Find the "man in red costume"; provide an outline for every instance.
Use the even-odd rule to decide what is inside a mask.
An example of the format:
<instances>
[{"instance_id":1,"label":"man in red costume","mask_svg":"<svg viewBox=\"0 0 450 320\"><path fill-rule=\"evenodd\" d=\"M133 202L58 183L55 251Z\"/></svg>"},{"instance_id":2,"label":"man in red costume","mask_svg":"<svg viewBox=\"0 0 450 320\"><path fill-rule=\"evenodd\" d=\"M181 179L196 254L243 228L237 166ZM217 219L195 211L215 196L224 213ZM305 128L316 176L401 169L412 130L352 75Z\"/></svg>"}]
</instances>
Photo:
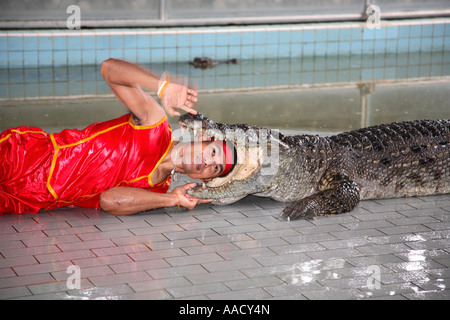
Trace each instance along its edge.
<instances>
[{"instance_id":1,"label":"man in red costume","mask_svg":"<svg viewBox=\"0 0 450 320\"><path fill-rule=\"evenodd\" d=\"M50 209L71 205L101 209L111 214L126 215L162 207L181 206L192 210L197 204L211 201L190 196L185 192L196 185L191 183L176 188L169 193L171 174L175 172L186 174L193 178L206 180L229 173L232 160L230 147L223 141L201 142L201 152L195 152L194 143L179 143L172 140L172 133L164 110L151 95L145 93L142 89L157 93L167 113L172 116L180 114L174 109L181 109L194 114L193 104L197 101L197 92L182 85L161 80L149 72L131 63L109 58L101 64L101 74L119 100L130 110L130 114L108 121L95 123L82 130L70 129L50 134L37 127L20 127L4 131L0 136L0 213L36 212L43 208Z\"/></svg>"}]
</instances>

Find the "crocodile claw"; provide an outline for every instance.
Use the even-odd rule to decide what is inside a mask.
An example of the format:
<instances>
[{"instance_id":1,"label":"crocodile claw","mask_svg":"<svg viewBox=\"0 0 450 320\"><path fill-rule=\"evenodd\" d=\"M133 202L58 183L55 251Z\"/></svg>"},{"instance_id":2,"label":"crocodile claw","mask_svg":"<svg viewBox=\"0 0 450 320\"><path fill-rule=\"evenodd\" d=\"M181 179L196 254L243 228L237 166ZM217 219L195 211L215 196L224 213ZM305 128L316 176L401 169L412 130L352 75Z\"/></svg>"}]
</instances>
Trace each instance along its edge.
<instances>
[{"instance_id":1,"label":"crocodile claw","mask_svg":"<svg viewBox=\"0 0 450 320\"><path fill-rule=\"evenodd\" d=\"M316 219L317 215L311 203L308 204L309 201L304 201L300 200L288 206L281 212L280 216L283 216L287 218L287 220L295 219L299 218L308 219Z\"/></svg>"}]
</instances>

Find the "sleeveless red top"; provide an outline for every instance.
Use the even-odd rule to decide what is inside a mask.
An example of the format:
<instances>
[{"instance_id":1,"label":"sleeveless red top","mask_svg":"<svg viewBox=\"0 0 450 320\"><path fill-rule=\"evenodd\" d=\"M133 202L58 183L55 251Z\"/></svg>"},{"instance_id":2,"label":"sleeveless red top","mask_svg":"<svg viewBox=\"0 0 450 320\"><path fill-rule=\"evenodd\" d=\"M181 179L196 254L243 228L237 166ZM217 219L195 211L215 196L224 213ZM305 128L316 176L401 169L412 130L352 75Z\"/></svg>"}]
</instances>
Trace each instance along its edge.
<instances>
[{"instance_id":1,"label":"sleeveless red top","mask_svg":"<svg viewBox=\"0 0 450 320\"><path fill-rule=\"evenodd\" d=\"M0 157L3 162L0 166L0 213L9 213L35 212L44 208L55 208L70 205L94 208L99 208L100 194L110 188L120 186L144 188L156 192L167 192L170 187L170 176L162 181L152 181L152 174L167 154L172 144L172 133L166 117L153 126L136 126L132 124L130 114L104 122L95 123L82 130L67 129L57 133L48 134L40 129L31 127L21 127L7 130L0 135Z\"/></svg>"}]
</instances>

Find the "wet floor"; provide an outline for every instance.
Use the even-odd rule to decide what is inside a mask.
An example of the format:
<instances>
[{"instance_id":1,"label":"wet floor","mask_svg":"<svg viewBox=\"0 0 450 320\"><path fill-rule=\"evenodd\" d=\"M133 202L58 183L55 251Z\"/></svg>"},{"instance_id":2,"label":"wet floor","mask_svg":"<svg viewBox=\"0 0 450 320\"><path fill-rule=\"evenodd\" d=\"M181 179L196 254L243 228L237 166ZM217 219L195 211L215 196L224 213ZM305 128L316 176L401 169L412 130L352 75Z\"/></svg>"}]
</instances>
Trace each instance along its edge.
<instances>
[{"instance_id":1,"label":"wet floor","mask_svg":"<svg viewBox=\"0 0 450 320\"><path fill-rule=\"evenodd\" d=\"M191 211L170 208L124 217L115 217L94 209L68 208L41 212L37 214L5 215L0 218L0 299L286 299L450 299L450 273L450 195L428 197L363 201L352 213L310 220L286 221L278 217L284 204L251 196L232 205L226 206L202 205Z\"/></svg>"}]
</instances>

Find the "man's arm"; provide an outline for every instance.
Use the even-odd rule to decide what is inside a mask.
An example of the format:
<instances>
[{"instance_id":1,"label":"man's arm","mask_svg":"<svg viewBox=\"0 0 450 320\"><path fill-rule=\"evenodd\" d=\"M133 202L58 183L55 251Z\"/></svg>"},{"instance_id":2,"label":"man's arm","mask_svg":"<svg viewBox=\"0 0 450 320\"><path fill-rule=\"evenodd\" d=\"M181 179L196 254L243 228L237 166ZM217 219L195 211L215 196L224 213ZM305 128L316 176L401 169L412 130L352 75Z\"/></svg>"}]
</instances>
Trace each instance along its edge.
<instances>
[{"instance_id":1,"label":"man's arm","mask_svg":"<svg viewBox=\"0 0 450 320\"><path fill-rule=\"evenodd\" d=\"M176 195L172 193L157 193L144 189L129 187L114 187L103 192L100 196L100 208L110 214L117 215L127 215L149 210L158 208L176 206L179 200Z\"/></svg>"},{"instance_id":2,"label":"man's arm","mask_svg":"<svg viewBox=\"0 0 450 320\"><path fill-rule=\"evenodd\" d=\"M131 112L138 120L140 125L152 125L159 122L165 116L165 112L153 97L142 90L145 89L155 93L158 91L158 87L160 80L158 77L136 65L125 61L110 58L102 63L101 68L101 74L115 95ZM173 109L178 108L196 114L196 111L192 109L193 103L197 101L197 92L180 84L170 83L164 92L161 98L163 105L171 116L180 114Z\"/></svg>"},{"instance_id":3,"label":"man's arm","mask_svg":"<svg viewBox=\"0 0 450 320\"><path fill-rule=\"evenodd\" d=\"M199 199L188 195L186 191L196 185L196 183L186 184L186 185L177 187L170 193L158 193L143 189L131 187L114 187L103 192L100 196L100 208L110 214L117 215L128 215L140 212L164 207L181 206L191 210L198 204L211 202L213 200Z\"/></svg>"}]
</instances>

